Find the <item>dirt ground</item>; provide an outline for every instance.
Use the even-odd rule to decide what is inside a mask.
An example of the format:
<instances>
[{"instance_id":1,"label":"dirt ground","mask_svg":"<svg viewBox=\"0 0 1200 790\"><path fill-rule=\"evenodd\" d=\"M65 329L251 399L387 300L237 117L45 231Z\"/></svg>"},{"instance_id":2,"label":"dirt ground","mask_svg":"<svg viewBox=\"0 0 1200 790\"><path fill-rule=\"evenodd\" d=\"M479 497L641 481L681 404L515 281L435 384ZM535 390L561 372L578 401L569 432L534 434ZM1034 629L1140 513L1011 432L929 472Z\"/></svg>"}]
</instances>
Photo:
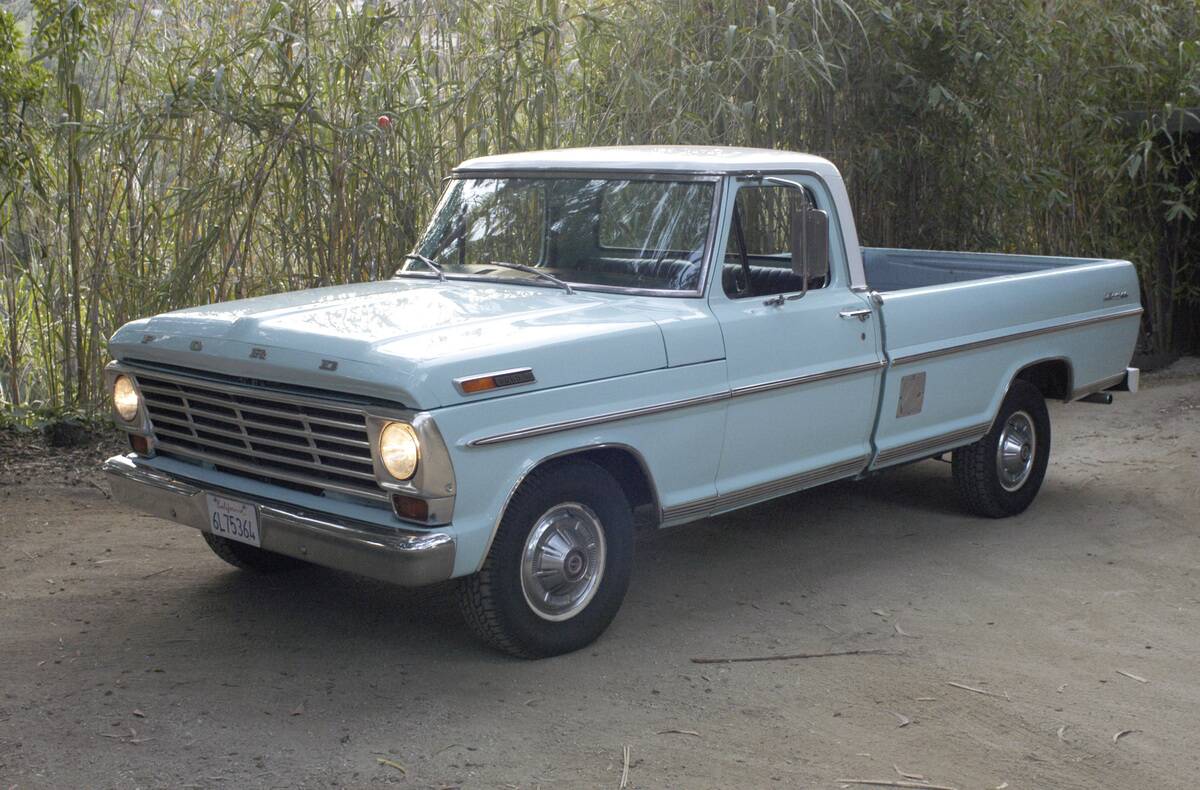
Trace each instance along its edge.
<instances>
[{"instance_id":1,"label":"dirt ground","mask_svg":"<svg viewBox=\"0 0 1200 790\"><path fill-rule=\"evenodd\" d=\"M72 467L100 461L101 449L20 466L8 455L0 484L0 789L135 787L619 787L628 746L628 785L633 788L842 787L846 778L906 781L962 788L1192 788L1200 777L1200 377L1162 376L1114 406L1054 406L1054 447L1048 480L1030 512L998 523L964 516L954 501L949 466L930 460L857 483L839 484L687 527L656 533L640 542L633 586L614 625L592 649L538 663L513 660L484 650L468 636L445 587L410 591L315 568L265 580L237 572L212 556L195 531L127 511L106 499L102 480ZM690 659L852 649L884 650L879 654L751 663L697 664Z\"/></svg>"}]
</instances>

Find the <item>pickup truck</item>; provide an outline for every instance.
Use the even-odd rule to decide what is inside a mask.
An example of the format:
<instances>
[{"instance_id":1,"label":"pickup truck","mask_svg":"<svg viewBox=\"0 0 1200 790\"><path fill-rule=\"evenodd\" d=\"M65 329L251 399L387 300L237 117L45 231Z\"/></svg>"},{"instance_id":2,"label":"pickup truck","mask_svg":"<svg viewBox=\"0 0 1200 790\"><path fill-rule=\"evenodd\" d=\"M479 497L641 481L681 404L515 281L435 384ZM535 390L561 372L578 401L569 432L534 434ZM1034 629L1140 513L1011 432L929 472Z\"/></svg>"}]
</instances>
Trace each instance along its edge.
<instances>
[{"instance_id":1,"label":"pickup truck","mask_svg":"<svg viewBox=\"0 0 1200 790\"><path fill-rule=\"evenodd\" d=\"M1110 402L1112 390L1136 392L1137 369L1128 368L1142 313L1135 270L1129 261L861 248L843 179L825 158L772 150L686 147L610 147L499 155L472 159L456 168L418 245L388 279L206 305L133 321L113 334L107 378L117 424L127 433L131 450L104 463L116 498L151 514L197 528L217 556L240 568L268 573L306 562L411 586L454 579L466 621L489 645L520 657L541 657L573 651L595 640L614 618L631 578L635 529L684 524L826 483L951 453L953 478L966 512L985 517L1013 516L1031 505L1051 455L1047 400Z\"/></svg>"}]
</instances>

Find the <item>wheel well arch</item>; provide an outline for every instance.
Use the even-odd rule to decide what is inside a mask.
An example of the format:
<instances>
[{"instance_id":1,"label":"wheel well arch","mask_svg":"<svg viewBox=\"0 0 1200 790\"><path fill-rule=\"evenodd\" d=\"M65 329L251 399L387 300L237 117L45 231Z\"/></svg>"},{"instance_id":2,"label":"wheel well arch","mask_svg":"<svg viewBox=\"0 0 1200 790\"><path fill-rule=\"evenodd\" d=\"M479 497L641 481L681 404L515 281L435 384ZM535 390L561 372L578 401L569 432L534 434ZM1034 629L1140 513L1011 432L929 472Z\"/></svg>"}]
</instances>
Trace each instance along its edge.
<instances>
[{"instance_id":1,"label":"wheel well arch","mask_svg":"<svg viewBox=\"0 0 1200 790\"><path fill-rule=\"evenodd\" d=\"M635 526L639 525L637 514L639 508L649 508L651 525L656 527L662 523L662 508L657 489L644 457L637 449L623 443L599 443L562 450L543 457L523 470L510 488L501 508L497 513L476 571L481 567L491 549L501 522L515 495L529 477L535 472L556 464L580 460L587 460L600 466L612 475L628 496L635 515Z\"/></svg>"},{"instance_id":2,"label":"wheel well arch","mask_svg":"<svg viewBox=\"0 0 1200 790\"><path fill-rule=\"evenodd\" d=\"M656 524L661 521L661 508L656 487L644 457L639 451L628 445L616 443L603 443L574 448L558 452L543 458L524 472L514 488L514 493L533 472L555 465L584 460L596 464L612 475L625 492L632 509L651 507Z\"/></svg>"},{"instance_id":3,"label":"wheel well arch","mask_svg":"<svg viewBox=\"0 0 1200 790\"><path fill-rule=\"evenodd\" d=\"M1064 357L1054 357L1040 360L1024 365L1013 377L1012 381L1023 380L1037 387L1045 399L1054 399L1066 402L1071 401L1073 382L1073 370L1069 360Z\"/></svg>"}]
</instances>

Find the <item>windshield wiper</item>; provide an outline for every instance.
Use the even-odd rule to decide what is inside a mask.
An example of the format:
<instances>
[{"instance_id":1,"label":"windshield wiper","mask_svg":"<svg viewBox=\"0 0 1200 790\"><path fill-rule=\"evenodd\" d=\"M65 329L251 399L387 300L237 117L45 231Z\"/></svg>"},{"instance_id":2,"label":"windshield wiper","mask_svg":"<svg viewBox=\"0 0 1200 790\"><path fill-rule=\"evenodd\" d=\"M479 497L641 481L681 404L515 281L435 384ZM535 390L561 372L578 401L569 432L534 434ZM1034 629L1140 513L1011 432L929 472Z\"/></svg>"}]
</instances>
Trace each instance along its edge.
<instances>
[{"instance_id":1,"label":"windshield wiper","mask_svg":"<svg viewBox=\"0 0 1200 790\"><path fill-rule=\"evenodd\" d=\"M513 269L531 274L553 283L562 288L569 294L575 293L570 284L563 280L534 267L522 264L513 263L502 261L490 261L489 265L499 266Z\"/></svg>"},{"instance_id":2,"label":"windshield wiper","mask_svg":"<svg viewBox=\"0 0 1200 790\"><path fill-rule=\"evenodd\" d=\"M410 253L404 256L404 260L415 260L430 268L437 276L440 281L445 281L446 279L443 267L431 259L419 253Z\"/></svg>"}]
</instances>

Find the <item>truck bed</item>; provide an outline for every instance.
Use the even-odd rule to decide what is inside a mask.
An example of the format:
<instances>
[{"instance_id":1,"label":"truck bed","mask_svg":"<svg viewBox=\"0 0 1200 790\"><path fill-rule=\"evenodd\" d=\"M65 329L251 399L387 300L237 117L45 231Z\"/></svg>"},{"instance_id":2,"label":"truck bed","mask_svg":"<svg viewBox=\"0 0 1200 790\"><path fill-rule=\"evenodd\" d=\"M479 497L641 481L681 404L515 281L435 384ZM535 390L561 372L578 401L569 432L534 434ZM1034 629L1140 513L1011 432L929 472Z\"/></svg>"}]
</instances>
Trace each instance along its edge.
<instances>
[{"instance_id":1,"label":"truck bed","mask_svg":"<svg viewBox=\"0 0 1200 790\"><path fill-rule=\"evenodd\" d=\"M883 293L1011 275L1025 274L1088 264L1102 263L1103 259L946 251L935 251L863 247L862 254L866 279L871 289Z\"/></svg>"},{"instance_id":2,"label":"truck bed","mask_svg":"<svg viewBox=\"0 0 1200 790\"><path fill-rule=\"evenodd\" d=\"M1138 330L1140 310L1136 272L1128 261L1080 258L867 248L862 250L867 284L876 293L888 364L883 376L881 405L874 436L877 451L873 468L896 464L976 440L988 430L1006 390L995 382L1010 382L1027 366L1042 365L1057 397L1069 401L1121 381Z\"/></svg>"}]
</instances>

